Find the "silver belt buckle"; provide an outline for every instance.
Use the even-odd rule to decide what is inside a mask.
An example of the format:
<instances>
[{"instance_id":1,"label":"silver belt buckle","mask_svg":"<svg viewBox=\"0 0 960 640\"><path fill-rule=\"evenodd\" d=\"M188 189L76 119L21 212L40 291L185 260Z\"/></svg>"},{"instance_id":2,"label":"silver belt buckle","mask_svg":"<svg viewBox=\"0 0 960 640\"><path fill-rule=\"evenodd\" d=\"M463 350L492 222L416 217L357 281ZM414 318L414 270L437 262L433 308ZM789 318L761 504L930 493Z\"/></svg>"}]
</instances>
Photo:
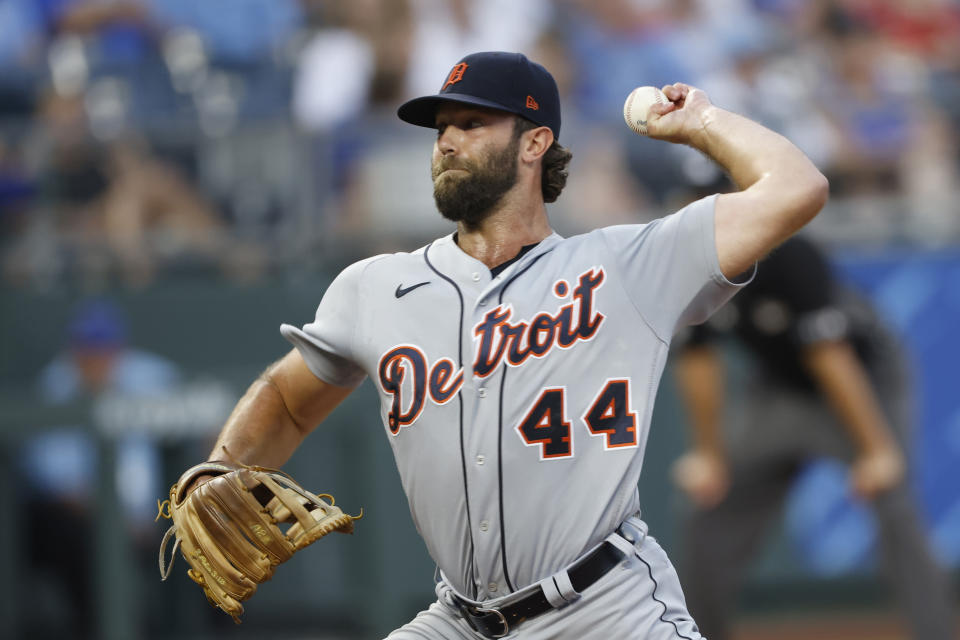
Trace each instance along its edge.
<instances>
[{"instance_id":1,"label":"silver belt buckle","mask_svg":"<svg viewBox=\"0 0 960 640\"><path fill-rule=\"evenodd\" d=\"M476 613L481 614L493 613L499 618L498 622L503 626L503 632L490 636L494 638L504 638L509 632L509 625L504 615L498 609L475 608Z\"/></svg>"}]
</instances>

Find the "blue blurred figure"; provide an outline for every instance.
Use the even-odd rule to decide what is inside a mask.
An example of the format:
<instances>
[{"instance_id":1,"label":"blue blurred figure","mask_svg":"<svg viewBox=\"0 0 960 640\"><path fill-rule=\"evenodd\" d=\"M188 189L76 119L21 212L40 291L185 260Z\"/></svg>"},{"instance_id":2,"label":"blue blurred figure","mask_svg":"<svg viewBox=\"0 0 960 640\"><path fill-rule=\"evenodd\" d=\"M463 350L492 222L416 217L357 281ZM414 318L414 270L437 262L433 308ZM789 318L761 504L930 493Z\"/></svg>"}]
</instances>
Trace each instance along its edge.
<instances>
[{"instance_id":1,"label":"blue blurred figure","mask_svg":"<svg viewBox=\"0 0 960 640\"><path fill-rule=\"evenodd\" d=\"M92 585L95 494L99 466L97 439L90 425L65 425L47 430L27 440L20 451L21 474L28 528L25 538L31 546L27 560L30 570L54 582L57 594L67 601L71 615L66 627L76 639L94 637ZM37 392L42 403L50 407L100 397L107 392L137 397L171 392L181 379L177 367L163 358L129 346L127 323L119 308L107 300L88 300L79 306L68 325L66 347L40 373ZM162 494L160 455L148 433L131 433L119 436L116 452L116 492L128 527L135 540L147 543L155 511L155 497ZM61 628L47 630L54 636L63 637ZM44 624L58 626L56 622L43 615ZM44 625L31 621L34 630Z\"/></svg>"}]
</instances>

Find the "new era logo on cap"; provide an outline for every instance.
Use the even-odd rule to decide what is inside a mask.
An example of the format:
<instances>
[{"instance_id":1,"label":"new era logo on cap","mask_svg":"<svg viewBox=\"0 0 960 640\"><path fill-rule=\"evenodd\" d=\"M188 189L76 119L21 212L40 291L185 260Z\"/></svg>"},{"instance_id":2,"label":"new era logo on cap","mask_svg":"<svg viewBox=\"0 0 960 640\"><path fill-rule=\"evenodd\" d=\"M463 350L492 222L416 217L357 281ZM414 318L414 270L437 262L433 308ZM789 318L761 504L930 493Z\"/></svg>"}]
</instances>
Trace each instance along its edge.
<instances>
[{"instance_id":1,"label":"new era logo on cap","mask_svg":"<svg viewBox=\"0 0 960 640\"><path fill-rule=\"evenodd\" d=\"M436 109L441 102L451 102L492 108L517 114L539 125L549 127L558 139L561 124L559 94L555 80L543 66L527 59L523 54L502 52L481 52L466 56L451 68L438 94L412 99L399 107L398 116L405 122L434 129Z\"/></svg>"}]
</instances>

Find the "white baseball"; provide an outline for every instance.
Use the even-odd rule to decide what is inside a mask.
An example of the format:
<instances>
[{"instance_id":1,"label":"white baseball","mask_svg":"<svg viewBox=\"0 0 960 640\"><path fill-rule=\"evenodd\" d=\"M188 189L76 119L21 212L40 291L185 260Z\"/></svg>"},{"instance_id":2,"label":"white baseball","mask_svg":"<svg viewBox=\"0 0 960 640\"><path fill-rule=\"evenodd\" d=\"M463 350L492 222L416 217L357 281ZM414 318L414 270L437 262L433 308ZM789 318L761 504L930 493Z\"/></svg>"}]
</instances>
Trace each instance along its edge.
<instances>
[{"instance_id":1,"label":"white baseball","mask_svg":"<svg viewBox=\"0 0 960 640\"><path fill-rule=\"evenodd\" d=\"M658 88L651 86L642 86L634 89L628 96L624 104L624 118L627 126L635 132L642 135L648 135L647 125L650 107L655 104L662 104L666 102L666 98Z\"/></svg>"}]
</instances>

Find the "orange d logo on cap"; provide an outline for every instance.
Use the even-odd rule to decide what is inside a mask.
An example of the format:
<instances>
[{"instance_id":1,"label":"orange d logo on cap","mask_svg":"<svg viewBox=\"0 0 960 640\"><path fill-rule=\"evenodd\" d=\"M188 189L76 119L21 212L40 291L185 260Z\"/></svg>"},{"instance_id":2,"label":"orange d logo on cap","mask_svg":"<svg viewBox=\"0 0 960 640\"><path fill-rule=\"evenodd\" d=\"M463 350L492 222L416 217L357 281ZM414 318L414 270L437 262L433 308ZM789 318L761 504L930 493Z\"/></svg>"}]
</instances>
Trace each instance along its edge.
<instances>
[{"instance_id":1,"label":"orange d logo on cap","mask_svg":"<svg viewBox=\"0 0 960 640\"><path fill-rule=\"evenodd\" d=\"M441 91L454 84L462 80L465 71L468 67L468 63L461 62L453 67L445 83L441 89Z\"/></svg>"}]
</instances>

